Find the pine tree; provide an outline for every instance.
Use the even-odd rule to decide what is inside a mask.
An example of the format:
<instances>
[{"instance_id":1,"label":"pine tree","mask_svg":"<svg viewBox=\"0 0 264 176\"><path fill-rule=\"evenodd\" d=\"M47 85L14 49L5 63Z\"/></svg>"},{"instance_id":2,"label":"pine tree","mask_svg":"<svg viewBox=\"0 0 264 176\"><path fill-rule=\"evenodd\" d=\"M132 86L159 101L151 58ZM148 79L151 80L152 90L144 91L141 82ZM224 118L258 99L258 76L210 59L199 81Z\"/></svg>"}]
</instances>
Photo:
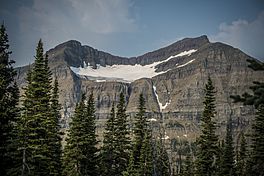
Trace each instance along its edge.
<instances>
[{"instance_id":1,"label":"pine tree","mask_svg":"<svg viewBox=\"0 0 264 176\"><path fill-rule=\"evenodd\" d=\"M143 94L140 94L138 106L138 111L135 117L135 126L133 132L134 130L134 137L132 151L131 156L129 162L129 166L127 170L130 175L133 175L133 173L138 171L140 167L140 158L142 150L142 147L145 136L147 132L147 122L145 114L145 100L143 96Z\"/></svg>"},{"instance_id":2,"label":"pine tree","mask_svg":"<svg viewBox=\"0 0 264 176\"><path fill-rule=\"evenodd\" d=\"M135 164L135 160L133 154L133 152L131 152L128 165L126 169L127 170L122 172L123 176L140 176L139 172L140 171L136 169Z\"/></svg>"},{"instance_id":3,"label":"pine tree","mask_svg":"<svg viewBox=\"0 0 264 176\"><path fill-rule=\"evenodd\" d=\"M142 142L142 146L140 151L139 170L137 173L139 173L140 176L152 176L154 172L153 170L154 160L153 152L152 137L151 130L149 126L148 129L146 129L143 141Z\"/></svg>"},{"instance_id":4,"label":"pine tree","mask_svg":"<svg viewBox=\"0 0 264 176\"><path fill-rule=\"evenodd\" d=\"M181 176L193 176L194 174L193 164L190 152L186 157L185 163L183 168L183 172Z\"/></svg>"},{"instance_id":5,"label":"pine tree","mask_svg":"<svg viewBox=\"0 0 264 176\"><path fill-rule=\"evenodd\" d=\"M59 103L59 94L58 83L57 79L55 79L52 93L51 100L51 109L50 113L51 113L49 124L49 131L48 131L50 136L49 141L49 146L50 156L52 159L49 165L50 169L50 174L55 176L56 175L61 175L62 171L62 160L61 162L62 153L61 136L60 129L59 120L61 117L59 110L60 112L61 107Z\"/></svg>"},{"instance_id":6,"label":"pine tree","mask_svg":"<svg viewBox=\"0 0 264 176\"><path fill-rule=\"evenodd\" d=\"M50 141L53 136L49 130L51 127L52 122L50 102L51 100L51 73L48 66L48 62L47 55L45 58L43 55L43 44L40 39L36 51L35 61L33 69L29 72L27 80L28 84L26 88L22 104L22 116L19 118L17 127L18 133L18 141L19 147L18 149L20 158L21 159L17 158L18 167L21 169L22 175L45 175L52 174L50 169L53 167L51 165L54 157L50 155L51 144Z\"/></svg>"},{"instance_id":7,"label":"pine tree","mask_svg":"<svg viewBox=\"0 0 264 176\"><path fill-rule=\"evenodd\" d=\"M87 106L85 105L85 101L86 97L83 93L80 103L76 106L75 113L70 124L69 135L68 133L67 143L65 147L64 154L64 161L63 159L64 168L63 175L71 175L75 176L79 175L98 176L97 155L97 150L96 146L98 142L97 143L95 132L95 110L94 105L93 94L90 95L88 101Z\"/></svg>"},{"instance_id":8,"label":"pine tree","mask_svg":"<svg viewBox=\"0 0 264 176\"><path fill-rule=\"evenodd\" d=\"M84 168L81 168L81 172L85 175L90 176L98 176L99 172L98 167L98 158L97 153L98 155L98 150L96 146L98 143L97 139L96 138L96 122L95 107L94 102L93 93L91 93L88 99L88 100L86 108L87 113L86 117L83 122L84 129L86 133L87 138L85 138L87 141L88 142L84 141L85 149L82 153L86 155L86 157L83 161Z\"/></svg>"},{"instance_id":9,"label":"pine tree","mask_svg":"<svg viewBox=\"0 0 264 176\"><path fill-rule=\"evenodd\" d=\"M246 169L247 157L246 142L245 137L243 131L241 133L240 148L238 157L237 166L237 175L240 176L246 176Z\"/></svg>"},{"instance_id":10,"label":"pine tree","mask_svg":"<svg viewBox=\"0 0 264 176\"><path fill-rule=\"evenodd\" d=\"M235 157L233 144L232 129L232 121L230 118L227 123L226 132L226 136L224 148L222 161L220 166L221 168L221 176L235 176L237 172L236 173L235 166L234 157Z\"/></svg>"},{"instance_id":11,"label":"pine tree","mask_svg":"<svg viewBox=\"0 0 264 176\"><path fill-rule=\"evenodd\" d=\"M114 121L114 139L113 144L115 151L116 155L114 159L115 163L114 164L115 175L117 176L122 175L123 171L125 171L127 167L129 162L130 150L131 149L130 142L128 126L126 111L124 94L120 92L120 98L119 102L117 106L117 110L116 117Z\"/></svg>"},{"instance_id":12,"label":"pine tree","mask_svg":"<svg viewBox=\"0 0 264 176\"><path fill-rule=\"evenodd\" d=\"M264 104L260 104L257 109L257 113L256 114L255 119L252 126L253 133L251 136L252 142L251 146L252 150L251 157L249 160L249 168L248 173L249 173L255 176L264 176L264 163L263 165L264 157Z\"/></svg>"},{"instance_id":13,"label":"pine tree","mask_svg":"<svg viewBox=\"0 0 264 176\"><path fill-rule=\"evenodd\" d=\"M82 122L84 121L85 115L86 114L85 109L85 98L86 100L85 94L82 94L81 100L80 101L76 106L74 113L74 115L72 118L72 122L69 124L70 126L66 140L66 145L64 151L63 164L64 166L63 175L81 176L82 175L81 170L81 160L85 158L85 157L82 152L83 148L85 147L84 144L84 138Z\"/></svg>"},{"instance_id":14,"label":"pine tree","mask_svg":"<svg viewBox=\"0 0 264 176\"><path fill-rule=\"evenodd\" d=\"M249 88L252 90L253 94L250 94L246 92L241 96L239 95L232 96L230 97L234 99L234 102L242 102L246 105L254 105L254 106L257 111L255 118L253 121L251 139L252 140L251 149L251 156L249 156L249 159L247 163L246 169L247 174L256 175L264 175L264 167L263 163L264 157L264 134L263 136L264 130L264 83L262 82L254 81L253 84L255 84ZM264 69L264 63L254 60L248 60L249 64L249 67L253 69L255 71L263 71Z\"/></svg>"},{"instance_id":15,"label":"pine tree","mask_svg":"<svg viewBox=\"0 0 264 176\"><path fill-rule=\"evenodd\" d=\"M15 62L11 60L10 61L9 56L11 53L9 50L9 45L8 36L6 32L5 26L2 24L0 28L0 169L0 175L6 175L9 167L13 165L12 152L14 152L13 145L14 140L12 139L15 137L13 132L14 126L19 115L19 110L17 106L19 98L19 93L18 88L14 80L15 75L16 77L16 72L11 65Z\"/></svg>"},{"instance_id":16,"label":"pine tree","mask_svg":"<svg viewBox=\"0 0 264 176\"><path fill-rule=\"evenodd\" d=\"M253 94L250 94L246 92L241 96L239 95L233 95L229 96L234 100L235 104L237 102L243 102L245 106L246 105L254 105L257 110L259 106L259 105L264 104L264 83L262 82L257 81L253 81L253 86L250 87L251 91L252 89ZM258 72L259 71L263 71L264 69L264 63L259 61L253 60L246 60L250 63L248 67Z\"/></svg>"},{"instance_id":17,"label":"pine tree","mask_svg":"<svg viewBox=\"0 0 264 176\"><path fill-rule=\"evenodd\" d=\"M107 120L106 125L105 131L103 137L103 145L101 149L101 171L101 175L104 176L113 175L115 174L114 169L114 165L115 163L114 158L117 158L115 157L114 144L114 129L115 111L115 106L113 102L109 119Z\"/></svg>"},{"instance_id":18,"label":"pine tree","mask_svg":"<svg viewBox=\"0 0 264 176\"><path fill-rule=\"evenodd\" d=\"M33 70L29 69L26 79L27 83L28 86L23 90L25 90L23 103L23 107L21 108L22 112L22 114L18 119L16 124L15 122L15 127L13 131L13 136L17 136L14 139L14 143L13 148L17 149L12 154L13 159L14 163L12 167L9 171L8 175L14 175L12 176L21 175L29 175L31 174L31 170L29 160L30 153L28 149L29 141L28 135L30 131L28 127L28 119L27 117L31 116L33 113L33 109L34 105L32 95L32 90L27 88L31 85L32 81L32 77L31 76L32 71Z\"/></svg>"},{"instance_id":19,"label":"pine tree","mask_svg":"<svg viewBox=\"0 0 264 176\"><path fill-rule=\"evenodd\" d=\"M154 168L154 175L161 175L163 176L170 175L170 166L168 154L165 148L164 142L163 141L161 137L160 138L160 139L155 142L154 146L156 149L154 151Z\"/></svg>"},{"instance_id":20,"label":"pine tree","mask_svg":"<svg viewBox=\"0 0 264 176\"><path fill-rule=\"evenodd\" d=\"M215 174L216 170L215 161L216 163L217 157L217 143L218 139L215 133L215 128L216 130L214 119L216 113L215 106L215 95L214 97L215 92L213 84L211 78L209 77L206 85L205 92L204 108L203 114L201 120L202 124L201 125L202 134L200 136L198 140L198 145L197 158L196 163L197 175L206 176L210 176Z\"/></svg>"}]
</instances>

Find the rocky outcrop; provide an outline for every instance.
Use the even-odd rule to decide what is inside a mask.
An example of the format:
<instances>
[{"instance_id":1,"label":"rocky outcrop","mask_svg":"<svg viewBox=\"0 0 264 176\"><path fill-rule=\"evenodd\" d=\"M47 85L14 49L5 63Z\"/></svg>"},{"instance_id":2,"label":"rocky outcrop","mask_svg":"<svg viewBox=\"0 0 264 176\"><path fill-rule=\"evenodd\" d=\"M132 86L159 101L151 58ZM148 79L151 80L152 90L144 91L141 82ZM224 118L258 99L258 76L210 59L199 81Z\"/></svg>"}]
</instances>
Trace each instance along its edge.
<instances>
[{"instance_id":1,"label":"rocky outcrop","mask_svg":"<svg viewBox=\"0 0 264 176\"><path fill-rule=\"evenodd\" d=\"M210 43L206 36L202 36L197 38L188 38L177 42L169 46L137 57L127 58L115 56L92 48L88 46L82 46L80 42L76 41L69 41L59 45L47 52L49 56L49 64L54 76L58 78L60 89L60 102L62 106L62 113L63 117L61 122L63 127L67 127L76 103L80 98L81 93L88 93L93 92L95 99L98 119L97 128L99 134L101 133L112 103L117 103L120 91L125 93L127 105L127 111L131 118L131 120L136 111L139 94L143 93L146 100L146 109L150 118L155 118L157 124L161 124L165 129L168 139L183 138L194 139L199 133L200 119L203 107L204 87L207 81L208 76L211 76L216 88L217 112L216 121L220 128L219 133L225 128L226 119L231 116L237 131L248 126L255 110L252 107L239 104L233 104L230 95L241 94L245 91L248 91L254 80L264 81L263 72L255 72L247 67L248 64L246 60L252 58L239 50L227 45L220 43ZM121 65L133 65L137 64L144 65L159 61L163 61L170 57L192 49L198 50L190 55L173 58L156 66L156 71L163 73L151 78L142 78L129 83L115 81L97 82L84 76L77 75L72 71L70 67L84 67L84 63L92 65L95 69L97 63L102 66ZM18 73L17 82L20 87L25 86L25 77L29 66L17 68Z\"/></svg>"}]
</instances>

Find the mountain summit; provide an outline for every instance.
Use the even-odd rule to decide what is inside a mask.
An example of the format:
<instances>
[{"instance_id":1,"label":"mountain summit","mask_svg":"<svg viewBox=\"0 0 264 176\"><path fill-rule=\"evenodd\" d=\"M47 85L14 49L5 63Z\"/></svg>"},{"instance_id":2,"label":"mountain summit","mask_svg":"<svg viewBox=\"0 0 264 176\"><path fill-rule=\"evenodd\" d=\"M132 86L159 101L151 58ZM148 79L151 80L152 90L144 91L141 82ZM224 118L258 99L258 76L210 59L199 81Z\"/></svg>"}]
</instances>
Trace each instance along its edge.
<instances>
[{"instance_id":1,"label":"mountain summit","mask_svg":"<svg viewBox=\"0 0 264 176\"><path fill-rule=\"evenodd\" d=\"M231 116L238 128L249 123L249 119L253 114L253 108L249 106L245 106L231 103L230 95L241 94L248 90L254 80L264 81L263 72L255 72L248 68L248 64L247 59L254 59L241 51L228 45L221 43L211 43L206 36L202 36L195 38L186 38L166 47L153 51L137 57L130 58L115 56L88 46L83 45L79 42L73 40L63 43L48 51L49 59L49 64L54 76L58 78L60 90L60 102L63 108L61 112L63 113L62 126L67 127L71 115L76 104L79 100L82 92L87 93L93 91L97 110L98 122L98 129L103 128L105 120L110 110L112 102L118 102L118 96L121 91L125 94L127 111L132 118L136 111L137 103L140 93L143 93L146 103L146 110L151 118L164 123L167 136L171 139L189 134L190 138L195 138L196 133L199 133L199 123L203 107L204 87L210 74L217 91L216 97L217 107L217 123L225 128L226 119ZM25 86L25 76L29 66L17 68L18 72L17 81L20 87Z\"/></svg>"}]
</instances>

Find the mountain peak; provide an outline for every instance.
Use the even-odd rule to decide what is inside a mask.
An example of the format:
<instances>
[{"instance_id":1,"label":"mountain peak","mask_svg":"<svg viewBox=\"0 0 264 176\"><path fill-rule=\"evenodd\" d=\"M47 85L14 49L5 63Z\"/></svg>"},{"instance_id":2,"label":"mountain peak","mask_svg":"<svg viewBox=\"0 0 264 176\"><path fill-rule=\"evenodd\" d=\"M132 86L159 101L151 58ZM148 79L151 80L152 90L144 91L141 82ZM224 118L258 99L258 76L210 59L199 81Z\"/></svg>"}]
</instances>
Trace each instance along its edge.
<instances>
[{"instance_id":1,"label":"mountain peak","mask_svg":"<svg viewBox=\"0 0 264 176\"><path fill-rule=\"evenodd\" d=\"M75 40L70 40L65 42L61 44L60 44L57 46L55 47L66 47L64 46L73 47L79 46L77 47L81 46L81 43L79 41Z\"/></svg>"}]
</instances>

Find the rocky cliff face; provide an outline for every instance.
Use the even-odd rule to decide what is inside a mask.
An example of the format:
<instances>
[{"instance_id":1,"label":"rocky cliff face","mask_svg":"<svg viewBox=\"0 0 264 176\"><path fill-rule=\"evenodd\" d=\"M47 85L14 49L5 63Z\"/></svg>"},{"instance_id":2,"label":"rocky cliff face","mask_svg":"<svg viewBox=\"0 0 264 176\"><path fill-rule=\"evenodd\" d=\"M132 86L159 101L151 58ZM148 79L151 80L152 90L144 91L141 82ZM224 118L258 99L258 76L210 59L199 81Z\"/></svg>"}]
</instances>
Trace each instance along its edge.
<instances>
[{"instance_id":1,"label":"rocky cliff face","mask_svg":"<svg viewBox=\"0 0 264 176\"><path fill-rule=\"evenodd\" d=\"M226 119L231 116L237 131L242 127L247 127L254 112L252 107L239 104L233 104L229 96L236 94L241 94L245 91L248 91L254 80L264 81L263 72L255 72L248 68L246 60L252 58L239 50L227 45L220 43L210 43L206 36L202 36L197 38L187 38L177 42L169 46L143 55L138 57L126 58L115 56L92 48L88 46L82 46L78 41L69 41L59 45L47 52L49 56L49 64L54 76L58 78L60 89L60 102L62 106L62 126L67 127L76 103L80 98L82 92L89 94L92 90L95 97L98 120L97 129L100 135L112 103L118 101L119 94L122 90L125 94L127 102L127 111L132 119L136 111L137 103L140 93L143 93L146 100L146 108L149 113L149 118L153 118L153 125L164 126L168 141L177 138L183 138L194 139L199 133L199 125L201 114L203 107L204 87L207 81L208 76L211 76L217 91L216 95L217 107L217 114L216 121L220 128L219 133L225 128ZM105 69L110 72L118 67L132 68L131 72L138 67L143 68L153 69L152 75L142 75L142 78L128 81L117 79L127 73L121 72L110 80L110 76L102 81L102 77L107 77L108 72L102 75L92 76L88 73L93 73ZM29 66L17 68L18 72L17 81L20 87L25 86L25 81L26 73L29 68ZM83 69L83 72L74 72L74 68Z\"/></svg>"}]
</instances>

